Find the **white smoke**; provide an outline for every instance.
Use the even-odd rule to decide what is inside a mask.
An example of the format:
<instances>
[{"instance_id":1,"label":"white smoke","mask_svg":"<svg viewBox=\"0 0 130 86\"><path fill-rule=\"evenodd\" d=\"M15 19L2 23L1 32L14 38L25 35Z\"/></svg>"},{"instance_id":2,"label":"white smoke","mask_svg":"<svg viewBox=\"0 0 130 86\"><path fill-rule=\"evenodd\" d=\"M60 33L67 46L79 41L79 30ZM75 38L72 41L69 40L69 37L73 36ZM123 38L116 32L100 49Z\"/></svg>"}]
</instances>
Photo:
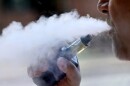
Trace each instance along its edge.
<instances>
[{"instance_id":1,"label":"white smoke","mask_svg":"<svg viewBox=\"0 0 130 86\"><path fill-rule=\"evenodd\" d=\"M95 35L103 31L111 29L110 28L106 22L101 20L92 18L88 16L80 17L77 12L68 12L70 13L65 13L59 16L55 15L51 17L47 18L43 16L38 21L34 21L24 27L20 22L12 22L9 26L4 29L2 34L0 37L0 62L4 60L6 63L7 59L9 62L25 62L30 63L27 61L34 61L40 58L41 59L45 57L50 58L48 57L52 58L55 53L55 49L53 48L57 48L62 47L59 45L63 45L67 40L67 42L71 42L75 40L75 39L88 34L93 34Z\"/></svg>"}]
</instances>

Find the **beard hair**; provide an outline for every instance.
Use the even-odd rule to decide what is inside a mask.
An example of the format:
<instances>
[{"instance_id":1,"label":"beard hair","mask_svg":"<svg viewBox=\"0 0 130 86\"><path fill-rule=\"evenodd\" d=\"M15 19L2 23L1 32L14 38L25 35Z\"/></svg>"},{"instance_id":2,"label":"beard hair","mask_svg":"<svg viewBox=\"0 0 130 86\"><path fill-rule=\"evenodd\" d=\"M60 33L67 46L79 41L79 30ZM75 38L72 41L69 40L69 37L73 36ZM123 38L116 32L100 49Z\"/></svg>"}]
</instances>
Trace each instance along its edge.
<instances>
[{"instance_id":1,"label":"beard hair","mask_svg":"<svg viewBox=\"0 0 130 86\"><path fill-rule=\"evenodd\" d=\"M112 47L114 54L115 52L116 57L120 58L118 59L123 59L124 60L129 59L130 60L130 58L128 58L128 54L127 56L128 52L126 46L124 46L124 44L121 40L118 33L117 34L116 28L114 24L110 18L108 16L107 21L108 25L112 26L111 27L111 31L110 29L109 34L112 39Z\"/></svg>"},{"instance_id":2,"label":"beard hair","mask_svg":"<svg viewBox=\"0 0 130 86\"><path fill-rule=\"evenodd\" d=\"M128 53L126 45L125 47L123 43L118 36L118 34L114 33L113 34L112 38L113 44L113 46L112 46L114 50L113 50L117 58L118 57L120 59L127 60L125 59L130 59L128 57Z\"/></svg>"}]
</instances>

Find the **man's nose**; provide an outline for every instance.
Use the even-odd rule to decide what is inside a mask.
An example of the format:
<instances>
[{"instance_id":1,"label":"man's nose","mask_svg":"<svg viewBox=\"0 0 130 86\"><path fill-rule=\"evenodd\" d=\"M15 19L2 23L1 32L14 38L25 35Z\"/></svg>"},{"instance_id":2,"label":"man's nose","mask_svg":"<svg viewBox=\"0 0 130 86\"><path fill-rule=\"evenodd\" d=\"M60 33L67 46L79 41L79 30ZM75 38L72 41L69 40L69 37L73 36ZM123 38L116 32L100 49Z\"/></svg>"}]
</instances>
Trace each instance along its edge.
<instances>
[{"instance_id":1,"label":"man's nose","mask_svg":"<svg viewBox=\"0 0 130 86\"><path fill-rule=\"evenodd\" d=\"M109 4L109 0L99 0L97 6L98 10L103 13L106 14L110 13L109 12L108 7Z\"/></svg>"}]
</instances>

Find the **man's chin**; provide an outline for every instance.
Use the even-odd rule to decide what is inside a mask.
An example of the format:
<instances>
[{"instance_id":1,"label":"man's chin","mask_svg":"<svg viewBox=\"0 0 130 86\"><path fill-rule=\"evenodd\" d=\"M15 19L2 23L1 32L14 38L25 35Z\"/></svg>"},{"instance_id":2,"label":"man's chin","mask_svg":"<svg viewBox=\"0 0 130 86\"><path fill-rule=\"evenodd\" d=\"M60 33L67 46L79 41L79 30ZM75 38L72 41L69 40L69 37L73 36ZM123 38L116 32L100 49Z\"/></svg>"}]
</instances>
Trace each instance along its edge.
<instances>
[{"instance_id":1,"label":"man's chin","mask_svg":"<svg viewBox=\"0 0 130 86\"><path fill-rule=\"evenodd\" d=\"M108 15L107 22L112 28L109 33L110 33L111 38L112 36L113 42L113 49L115 52L115 54L119 59L124 60L130 60L130 52L128 51L128 47L125 46L123 42L124 41L120 39L119 35L116 30L117 30L115 27L114 23L113 22Z\"/></svg>"},{"instance_id":2,"label":"man's chin","mask_svg":"<svg viewBox=\"0 0 130 86\"><path fill-rule=\"evenodd\" d=\"M110 18L107 18L107 22L112 28L109 32L109 33L113 40L113 50L115 53L116 57L117 57L122 60L128 60L128 57L126 55L126 49L123 45L123 44L118 36L117 32L115 31L115 27L113 23ZM130 61L130 58L129 59Z\"/></svg>"},{"instance_id":3,"label":"man's chin","mask_svg":"<svg viewBox=\"0 0 130 86\"><path fill-rule=\"evenodd\" d=\"M127 50L127 49L122 43L119 39L117 35L115 33L113 36L113 48L115 52L116 57L122 60L130 60L130 55Z\"/></svg>"}]
</instances>

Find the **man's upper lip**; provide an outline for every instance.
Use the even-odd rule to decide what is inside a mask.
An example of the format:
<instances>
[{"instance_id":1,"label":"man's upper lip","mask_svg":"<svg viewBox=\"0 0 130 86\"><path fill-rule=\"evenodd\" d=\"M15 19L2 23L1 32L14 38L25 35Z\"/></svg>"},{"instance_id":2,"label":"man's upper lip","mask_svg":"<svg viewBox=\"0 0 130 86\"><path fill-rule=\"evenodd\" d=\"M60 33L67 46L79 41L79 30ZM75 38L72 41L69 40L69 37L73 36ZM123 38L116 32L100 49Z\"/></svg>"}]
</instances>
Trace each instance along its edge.
<instances>
[{"instance_id":1,"label":"man's upper lip","mask_svg":"<svg viewBox=\"0 0 130 86\"><path fill-rule=\"evenodd\" d=\"M104 2L106 3L99 3L99 5L103 6L107 6L108 7L109 2Z\"/></svg>"}]
</instances>

